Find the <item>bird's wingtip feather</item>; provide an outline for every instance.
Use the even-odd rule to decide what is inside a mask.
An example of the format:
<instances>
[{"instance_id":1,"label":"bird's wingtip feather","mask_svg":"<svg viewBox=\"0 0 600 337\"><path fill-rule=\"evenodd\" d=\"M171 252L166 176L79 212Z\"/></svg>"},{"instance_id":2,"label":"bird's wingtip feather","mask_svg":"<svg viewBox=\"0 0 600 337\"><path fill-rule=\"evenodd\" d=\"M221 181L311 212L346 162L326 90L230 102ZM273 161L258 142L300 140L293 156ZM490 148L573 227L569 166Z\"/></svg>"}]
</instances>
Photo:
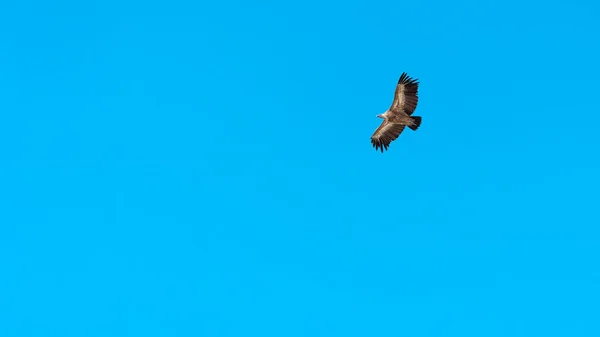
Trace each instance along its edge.
<instances>
[{"instance_id":1,"label":"bird's wingtip feather","mask_svg":"<svg viewBox=\"0 0 600 337\"><path fill-rule=\"evenodd\" d=\"M411 77L405 72L403 72L400 77L398 81L398 84L405 84L409 85L413 84L417 85L419 84L418 80Z\"/></svg>"}]
</instances>

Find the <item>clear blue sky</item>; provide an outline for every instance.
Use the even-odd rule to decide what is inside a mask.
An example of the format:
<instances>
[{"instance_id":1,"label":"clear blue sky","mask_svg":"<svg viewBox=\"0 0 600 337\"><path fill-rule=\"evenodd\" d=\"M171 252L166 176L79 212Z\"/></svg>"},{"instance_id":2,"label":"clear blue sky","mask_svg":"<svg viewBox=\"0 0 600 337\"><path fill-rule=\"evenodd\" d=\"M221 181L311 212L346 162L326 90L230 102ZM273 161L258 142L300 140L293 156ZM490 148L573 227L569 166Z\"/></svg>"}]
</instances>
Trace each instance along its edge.
<instances>
[{"instance_id":1,"label":"clear blue sky","mask_svg":"<svg viewBox=\"0 0 600 337\"><path fill-rule=\"evenodd\" d=\"M0 15L0 336L35 336L257 336L461 336L600 336L600 257L599 152L600 4L590 1L258 1L205 2L201 1L31 1L2 3ZM421 81L418 111L424 120L418 132L405 131L386 153L375 152L368 139L381 121L374 116L389 108L397 79L404 70Z\"/></svg>"}]
</instances>

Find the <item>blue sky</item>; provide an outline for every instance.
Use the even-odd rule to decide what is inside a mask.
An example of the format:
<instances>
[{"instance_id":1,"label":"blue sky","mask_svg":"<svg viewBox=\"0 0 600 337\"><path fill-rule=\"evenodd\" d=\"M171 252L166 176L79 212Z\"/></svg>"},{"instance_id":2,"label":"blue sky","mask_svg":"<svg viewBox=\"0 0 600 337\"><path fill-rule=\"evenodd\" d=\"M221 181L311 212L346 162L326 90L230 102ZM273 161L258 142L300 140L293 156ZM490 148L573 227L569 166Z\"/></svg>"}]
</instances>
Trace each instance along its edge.
<instances>
[{"instance_id":1,"label":"blue sky","mask_svg":"<svg viewBox=\"0 0 600 337\"><path fill-rule=\"evenodd\" d=\"M598 213L600 104L598 100L600 5L591 1L364 1L243 2L33 1L2 3L0 13L0 336L522 336L600 336L600 289L600 217ZM418 132L405 131L386 153L375 152L368 139L381 121L374 117L389 108L397 79L404 70L421 81L417 112L424 120Z\"/></svg>"}]
</instances>

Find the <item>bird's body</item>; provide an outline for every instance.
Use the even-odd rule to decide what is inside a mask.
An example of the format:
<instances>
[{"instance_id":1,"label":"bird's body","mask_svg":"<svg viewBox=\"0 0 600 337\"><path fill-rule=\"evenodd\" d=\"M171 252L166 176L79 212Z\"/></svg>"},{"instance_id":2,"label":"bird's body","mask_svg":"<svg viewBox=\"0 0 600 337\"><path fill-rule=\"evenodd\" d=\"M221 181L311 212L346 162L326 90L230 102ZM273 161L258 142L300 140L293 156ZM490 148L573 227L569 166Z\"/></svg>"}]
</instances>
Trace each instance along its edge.
<instances>
[{"instance_id":1,"label":"bird's body","mask_svg":"<svg viewBox=\"0 0 600 337\"><path fill-rule=\"evenodd\" d=\"M418 102L418 81L409 77L406 73L402 73L398 82L395 92L394 99L390 108L385 113L376 116L385 120L382 123L371 137L371 143L376 150L381 149L381 152L388 149L391 142L398 138L406 126L413 130L417 130L421 123L421 117L417 116L411 116L415 110Z\"/></svg>"}]
</instances>

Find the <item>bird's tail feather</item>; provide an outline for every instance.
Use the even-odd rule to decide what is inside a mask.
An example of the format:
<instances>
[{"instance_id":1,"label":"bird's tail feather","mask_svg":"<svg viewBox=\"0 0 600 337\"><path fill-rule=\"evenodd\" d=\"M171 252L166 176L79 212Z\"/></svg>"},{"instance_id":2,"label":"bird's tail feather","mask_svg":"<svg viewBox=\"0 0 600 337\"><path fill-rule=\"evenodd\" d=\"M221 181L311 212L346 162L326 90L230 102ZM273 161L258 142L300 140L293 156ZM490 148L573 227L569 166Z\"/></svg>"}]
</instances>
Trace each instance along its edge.
<instances>
[{"instance_id":1,"label":"bird's tail feather","mask_svg":"<svg viewBox=\"0 0 600 337\"><path fill-rule=\"evenodd\" d=\"M421 122L422 118L419 116L413 116L412 118L413 124L409 125L409 128L415 131L418 129L421 124Z\"/></svg>"}]
</instances>

